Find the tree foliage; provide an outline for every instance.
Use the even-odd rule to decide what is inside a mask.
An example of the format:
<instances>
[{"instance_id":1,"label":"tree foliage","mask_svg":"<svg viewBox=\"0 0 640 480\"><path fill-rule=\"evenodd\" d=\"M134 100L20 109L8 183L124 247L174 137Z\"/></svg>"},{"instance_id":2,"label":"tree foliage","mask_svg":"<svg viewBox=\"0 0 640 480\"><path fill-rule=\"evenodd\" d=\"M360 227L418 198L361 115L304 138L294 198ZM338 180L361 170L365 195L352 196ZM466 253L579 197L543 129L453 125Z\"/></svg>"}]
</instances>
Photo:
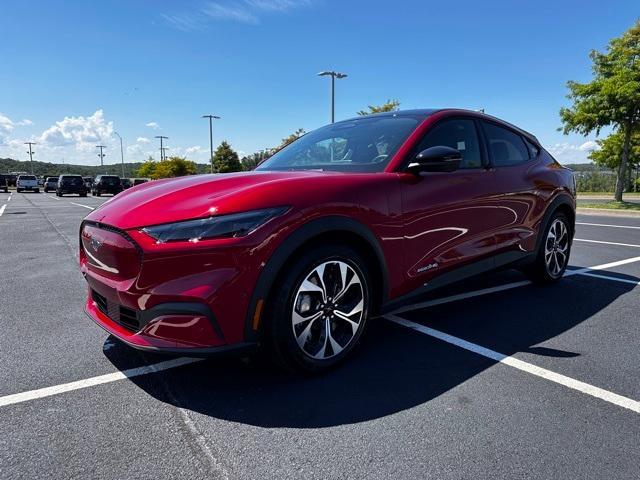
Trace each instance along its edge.
<instances>
[{"instance_id":1,"label":"tree foliage","mask_svg":"<svg viewBox=\"0 0 640 480\"><path fill-rule=\"evenodd\" d=\"M306 134L306 131L302 128L300 128L288 136L282 139L281 144L273 150L278 151L285 147L294 141Z\"/></svg>"},{"instance_id":2,"label":"tree foliage","mask_svg":"<svg viewBox=\"0 0 640 480\"><path fill-rule=\"evenodd\" d=\"M232 149L228 142L223 141L215 151L213 160L214 164L214 168L216 172L221 173L237 172L243 170L237 153Z\"/></svg>"},{"instance_id":3,"label":"tree foliage","mask_svg":"<svg viewBox=\"0 0 640 480\"><path fill-rule=\"evenodd\" d=\"M395 100L387 100L387 102L379 106L373 105L368 106L369 111L363 110L357 112L358 115L368 115L378 113L394 111L398 110L400 105L400 101L393 99Z\"/></svg>"},{"instance_id":4,"label":"tree foliage","mask_svg":"<svg viewBox=\"0 0 640 480\"><path fill-rule=\"evenodd\" d=\"M621 159L624 145L624 137L621 131L613 133L604 139L596 140L599 148L590 152L589 157L595 163L600 166L615 170L619 169ZM640 132L634 132L631 137L628 155L628 165L631 169L638 168L640 161Z\"/></svg>"},{"instance_id":5,"label":"tree foliage","mask_svg":"<svg viewBox=\"0 0 640 480\"><path fill-rule=\"evenodd\" d=\"M150 156L147 161L143 163L137 172L137 176L154 179L169 178L189 175L193 175L197 173L197 165L192 161L187 160L185 157L173 156L159 162L154 161Z\"/></svg>"},{"instance_id":6,"label":"tree foliage","mask_svg":"<svg viewBox=\"0 0 640 480\"><path fill-rule=\"evenodd\" d=\"M591 51L593 79L589 83L567 82L569 93L567 97L573 104L569 107L565 107L560 110L560 115L563 125L562 129L564 133L575 132L585 135L595 131L597 135L604 126L612 126L622 137L622 148L617 175L618 179L616 187L615 200L621 201L625 182L632 136L640 129L640 20L619 38L615 38L610 41L605 52Z\"/></svg>"},{"instance_id":7,"label":"tree foliage","mask_svg":"<svg viewBox=\"0 0 640 480\"><path fill-rule=\"evenodd\" d=\"M249 171L254 169L263 161L271 156L271 150L267 149L268 150L263 150L244 157L241 159L242 171Z\"/></svg>"}]
</instances>

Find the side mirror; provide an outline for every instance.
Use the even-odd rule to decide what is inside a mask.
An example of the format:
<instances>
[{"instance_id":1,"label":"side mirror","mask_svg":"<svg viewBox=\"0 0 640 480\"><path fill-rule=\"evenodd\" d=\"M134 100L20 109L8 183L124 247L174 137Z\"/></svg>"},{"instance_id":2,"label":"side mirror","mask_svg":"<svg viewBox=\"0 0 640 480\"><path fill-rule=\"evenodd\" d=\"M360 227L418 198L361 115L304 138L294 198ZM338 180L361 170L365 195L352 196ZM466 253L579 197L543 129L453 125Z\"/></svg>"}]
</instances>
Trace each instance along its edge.
<instances>
[{"instance_id":1,"label":"side mirror","mask_svg":"<svg viewBox=\"0 0 640 480\"><path fill-rule=\"evenodd\" d=\"M407 170L414 173L425 172L452 172L458 169L462 160L462 155L459 150L445 146L434 146L424 150L417 154L413 161L408 165Z\"/></svg>"}]
</instances>

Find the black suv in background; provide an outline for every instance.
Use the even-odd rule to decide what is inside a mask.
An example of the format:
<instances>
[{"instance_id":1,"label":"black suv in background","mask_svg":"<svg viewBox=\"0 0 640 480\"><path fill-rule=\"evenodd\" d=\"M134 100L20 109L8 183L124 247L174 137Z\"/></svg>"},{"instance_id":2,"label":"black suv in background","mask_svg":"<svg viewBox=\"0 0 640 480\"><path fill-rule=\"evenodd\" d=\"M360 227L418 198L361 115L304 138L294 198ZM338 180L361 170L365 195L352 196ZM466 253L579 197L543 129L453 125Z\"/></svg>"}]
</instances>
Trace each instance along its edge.
<instances>
[{"instance_id":1,"label":"black suv in background","mask_svg":"<svg viewBox=\"0 0 640 480\"><path fill-rule=\"evenodd\" d=\"M88 190L81 175L60 175L58 181L56 189L56 196L60 197L66 194L77 194L82 197L87 197Z\"/></svg>"},{"instance_id":2,"label":"black suv in background","mask_svg":"<svg viewBox=\"0 0 640 480\"><path fill-rule=\"evenodd\" d=\"M115 195L123 191L123 188L121 180L119 176L111 175L98 175L95 180L92 189L92 195L99 196L104 193L111 194Z\"/></svg>"},{"instance_id":3,"label":"black suv in background","mask_svg":"<svg viewBox=\"0 0 640 480\"><path fill-rule=\"evenodd\" d=\"M8 193L8 179L6 175L0 174L0 190L2 190L6 193Z\"/></svg>"}]
</instances>

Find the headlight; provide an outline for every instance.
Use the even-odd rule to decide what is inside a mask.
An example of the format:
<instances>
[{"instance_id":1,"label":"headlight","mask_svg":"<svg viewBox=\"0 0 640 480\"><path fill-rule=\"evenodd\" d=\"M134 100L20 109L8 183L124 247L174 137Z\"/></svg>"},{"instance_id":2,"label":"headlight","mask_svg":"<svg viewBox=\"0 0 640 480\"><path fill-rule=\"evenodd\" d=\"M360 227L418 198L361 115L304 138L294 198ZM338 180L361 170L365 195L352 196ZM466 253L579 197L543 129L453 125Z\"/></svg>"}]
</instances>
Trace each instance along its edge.
<instances>
[{"instance_id":1,"label":"headlight","mask_svg":"<svg viewBox=\"0 0 640 480\"><path fill-rule=\"evenodd\" d=\"M177 241L186 241L197 242L205 239L239 237L247 235L271 219L286 212L289 207L279 207L252 211L235 214L224 215L160 225L143 228L142 231L156 240L156 243L161 243Z\"/></svg>"}]
</instances>

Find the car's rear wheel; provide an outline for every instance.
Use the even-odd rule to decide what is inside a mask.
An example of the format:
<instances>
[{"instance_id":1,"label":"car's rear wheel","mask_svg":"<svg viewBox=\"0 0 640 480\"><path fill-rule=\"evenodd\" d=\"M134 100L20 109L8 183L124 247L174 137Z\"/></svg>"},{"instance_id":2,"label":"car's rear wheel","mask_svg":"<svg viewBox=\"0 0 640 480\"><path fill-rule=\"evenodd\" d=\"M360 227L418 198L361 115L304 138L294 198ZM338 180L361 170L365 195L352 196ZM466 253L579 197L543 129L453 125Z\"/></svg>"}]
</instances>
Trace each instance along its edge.
<instances>
[{"instance_id":1,"label":"car's rear wheel","mask_svg":"<svg viewBox=\"0 0 640 480\"><path fill-rule=\"evenodd\" d=\"M531 279L539 283L552 283L558 281L564 274L568 265L571 247L572 233L570 224L566 215L560 212L553 215L548 223L541 240L537 255L535 260L525 271Z\"/></svg>"},{"instance_id":2,"label":"car's rear wheel","mask_svg":"<svg viewBox=\"0 0 640 480\"><path fill-rule=\"evenodd\" d=\"M267 311L266 334L269 346L277 362L288 369L309 372L319 372L333 367L350 354L357 344L365 328L371 305L370 283L366 264L355 250L345 245L326 245L308 250L291 263L278 283L277 291L271 296L271 305Z\"/></svg>"}]
</instances>

